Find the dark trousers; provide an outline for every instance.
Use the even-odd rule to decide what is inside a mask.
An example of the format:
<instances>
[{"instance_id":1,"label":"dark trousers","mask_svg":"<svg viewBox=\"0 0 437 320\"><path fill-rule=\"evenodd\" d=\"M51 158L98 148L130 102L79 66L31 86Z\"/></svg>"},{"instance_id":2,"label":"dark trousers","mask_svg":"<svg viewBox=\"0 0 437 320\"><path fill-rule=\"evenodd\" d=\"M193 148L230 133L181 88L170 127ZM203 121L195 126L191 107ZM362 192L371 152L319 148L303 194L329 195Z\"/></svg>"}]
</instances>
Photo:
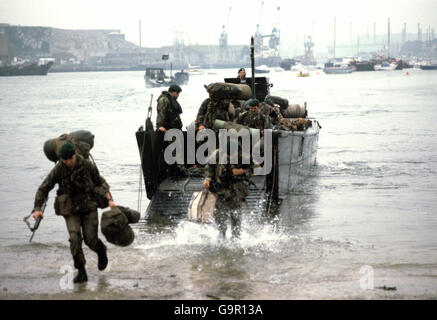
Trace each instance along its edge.
<instances>
[{"instance_id":1,"label":"dark trousers","mask_svg":"<svg viewBox=\"0 0 437 320\"><path fill-rule=\"evenodd\" d=\"M230 219L232 231L232 238L239 238L241 231L241 201L234 193L234 197L230 196L230 190L228 189L226 190L219 190L217 193L218 197L214 214L215 221L219 229L221 237L225 238L227 227L227 220Z\"/></svg>"},{"instance_id":2,"label":"dark trousers","mask_svg":"<svg viewBox=\"0 0 437 320\"><path fill-rule=\"evenodd\" d=\"M76 269L83 268L86 262L82 248L82 240L84 240L86 245L92 250L97 253L100 252L106 248L102 241L98 237L98 217L97 210L93 210L85 213L81 213L64 216L69 234L70 250L73 257L74 263Z\"/></svg>"}]
</instances>

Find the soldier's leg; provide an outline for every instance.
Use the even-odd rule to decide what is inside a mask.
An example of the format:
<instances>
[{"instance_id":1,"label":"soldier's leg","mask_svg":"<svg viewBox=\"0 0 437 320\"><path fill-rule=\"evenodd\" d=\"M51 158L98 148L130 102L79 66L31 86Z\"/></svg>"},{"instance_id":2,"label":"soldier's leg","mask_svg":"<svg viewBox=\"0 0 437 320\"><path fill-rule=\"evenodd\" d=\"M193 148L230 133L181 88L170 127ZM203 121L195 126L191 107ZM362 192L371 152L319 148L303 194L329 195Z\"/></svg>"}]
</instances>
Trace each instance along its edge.
<instances>
[{"instance_id":1,"label":"soldier's leg","mask_svg":"<svg viewBox=\"0 0 437 320\"><path fill-rule=\"evenodd\" d=\"M240 238L241 230L241 208L236 208L231 211L231 218L232 234L232 238Z\"/></svg>"},{"instance_id":2,"label":"soldier's leg","mask_svg":"<svg viewBox=\"0 0 437 320\"><path fill-rule=\"evenodd\" d=\"M106 254L106 247L103 243L98 237L98 217L97 210L93 210L86 213L82 216L82 227L85 244L92 250L98 254L98 269L103 271L106 267L108 262Z\"/></svg>"},{"instance_id":3,"label":"soldier's leg","mask_svg":"<svg viewBox=\"0 0 437 320\"><path fill-rule=\"evenodd\" d=\"M102 241L98 237L98 215L96 210L93 210L82 215L82 228L84 240L86 245L93 251L98 252L105 248L105 246Z\"/></svg>"},{"instance_id":4,"label":"soldier's leg","mask_svg":"<svg viewBox=\"0 0 437 320\"><path fill-rule=\"evenodd\" d=\"M70 250L74 261L74 265L76 269L84 268L86 261L82 249L82 239L80 227L81 227L81 216L73 214L68 216L64 216L66 223L67 229L69 233Z\"/></svg>"},{"instance_id":5,"label":"soldier's leg","mask_svg":"<svg viewBox=\"0 0 437 320\"><path fill-rule=\"evenodd\" d=\"M82 248L81 224L81 216L73 214L68 216L64 216L69 234L70 250L73 257L74 263L75 268L79 271L73 281L75 283L80 283L88 281L85 266L86 261L83 253Z\"/></svg>"},{"instance_id":6,"label":"soldier's leg","mask_svg":"<svg viewBox=\"0 0 437 320\"><path fill-rule=\"evenodd\" d=\"M219 197L217 200L216 207L214 211L214 218L220 233L220 237L225 238L226 236L227 226L226 221L227 223L227 214L226 209Z\"/></svg>"},{"instance_id":7,"label":"soldier's leg","mask_svg":"<svg viewBox=\"0 0 437 320\"><path fill-rule=\"evenodd\" d=\"M232 208L231 215L232 237L235 238L239 238L241 233L241 211L242 205L246 202L246 198L249 193L249 184L244 182L240 181L233 184L233 191L234 197L229 204Z\"/></svg>"}]
</instances>

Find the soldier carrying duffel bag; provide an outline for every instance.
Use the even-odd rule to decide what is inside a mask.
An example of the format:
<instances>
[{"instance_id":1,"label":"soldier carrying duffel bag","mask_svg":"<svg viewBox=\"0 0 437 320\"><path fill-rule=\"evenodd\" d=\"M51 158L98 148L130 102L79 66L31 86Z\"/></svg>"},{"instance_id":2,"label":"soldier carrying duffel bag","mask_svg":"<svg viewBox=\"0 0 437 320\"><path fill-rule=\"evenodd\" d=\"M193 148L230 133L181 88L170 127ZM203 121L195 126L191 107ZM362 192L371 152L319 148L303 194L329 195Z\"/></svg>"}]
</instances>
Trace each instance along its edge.
<instances>
[{"instance_id":1,"label":"soldier carrying duffel bag","mask_svg":"<svg viewBox=\"0 0 437 320\"><path fill-rule=\"evenodd\" d=\"M123 246L121 247L129 246L134 240L134 233L132 229L129 224L138 222L140 218L140 214L139 212L126 207L116 206L107 211L102 213L101 224L101 230L105 237L107 241L118 246Z\"/></svg>"}]
</instances>

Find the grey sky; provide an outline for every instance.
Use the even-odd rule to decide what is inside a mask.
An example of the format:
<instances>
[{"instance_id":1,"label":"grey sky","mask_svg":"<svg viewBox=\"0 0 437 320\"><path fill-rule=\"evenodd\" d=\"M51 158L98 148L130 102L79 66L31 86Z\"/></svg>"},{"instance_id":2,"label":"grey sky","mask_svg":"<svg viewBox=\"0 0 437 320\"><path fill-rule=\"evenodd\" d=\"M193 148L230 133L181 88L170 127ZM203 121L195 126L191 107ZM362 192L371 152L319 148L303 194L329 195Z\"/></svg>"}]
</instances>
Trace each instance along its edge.
<instances>
[{"instance_id":1,"label":"grey sky","mask_svg":"<svg viewBox=\"0 0 437 320\"><path fill-rule=\"evenodd\" d=\"M226 22L229 7L232 7L229 25L229 44L247 44L260 18L261 0L224 0L220 1L178 0L155 1L133 0L119 0L115 1L99 0L0 0L0 23L6 23L22 25L45 26L73 29L119 29L126 34L126 40L138 43L138 22L141 18L143 34L142 41L143 46L155 47L172 44L175 30L184 31L185 44L217 44L222 25ZM437 0L368 0L364 1L342 0L317 1L313 0L288 1L280 0L265 0L261 24L263 33L269 33L275 20L277 7L281 6L280 23L282 46L293 46L298 38L299 46L304 34L312 34L316 45L330 43L333 36L333 17L337 19L337 38L339 42L350 40L350 25L352 21L352 31L354 39L358 33L364 36L368 31L373 35L373 22L377 24L377 33L387 33L387 18L390 17L392 33L400 33L404 22L407 22L407 32L417 33L417 23L421 21L423 33L429 24L433 28L437 28Z\"/></svg>"}]
</instances>

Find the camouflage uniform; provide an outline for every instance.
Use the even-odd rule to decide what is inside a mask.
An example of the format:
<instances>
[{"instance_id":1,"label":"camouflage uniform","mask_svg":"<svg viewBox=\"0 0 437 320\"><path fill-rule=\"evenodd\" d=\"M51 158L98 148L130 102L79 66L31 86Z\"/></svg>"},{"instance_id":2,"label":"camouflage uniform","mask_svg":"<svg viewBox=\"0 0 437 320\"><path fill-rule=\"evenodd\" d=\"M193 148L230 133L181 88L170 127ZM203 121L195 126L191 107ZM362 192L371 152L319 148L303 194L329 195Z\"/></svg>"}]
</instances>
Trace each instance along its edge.
<instances>
[{"instance_id":1,"label":"camouflage uniform","mask_svg":"<svg viewBox=\"0 0 437 320\"><path fill-rule=\"evenodd\" d=\"M270 123L273 125L278 125L279 121L284 118L279 107L270 105L270 104L261 101L260 106L260 112L266 116L266 117L270 117Z\"/></svg>"},{"instance_id":2,"label":"camouflage uniform","mask_svg":"<svg viewBox=\"0 0 437 320\"><path fill-rule=\"evenodd\" d=\"M105 251L106 247L98 237L98 222L96 193L96 187L100 187L104 193L109 192L109 187L103 177L101 177L95 165L78 154L76 154L76 163L74 168L70 169L61 161L58 162L40 186L35 196L34 209L36 211L40 210L50 191L54 188L55 184L59 185L55 202L55 210L58 215L59 213L57 208L59 197L66 194L71 201L71 205L61 214L64 216L69 234L70 249L73 257L75 267L78 269L83 268L86 262L82 249L82 234L86 245L97 253Z\"/></svg>"},{"instance_id":3,"label":"camouflage uniform","mask_svg":"<svg viewBox=\"0 0 437 320\"><path fill-rule=\"evenodd\" d=\"M158 102L157 109L157 117L156 124L158 128L163 127L168 130L174 128L178 129L182 129L182 122L180 116L182 109L180 105L174 97L170 95L167 91L163 91L157 101Z\"/></svg>"},{"instance_id":4,"label":"camouflage uniform","mask_svg":"<svg viewBox=\"0 0 437 320\"><path fill-rule=\"evenodd\" d=\"M210 191L218 195L214 214L215 220L223 237L225 236L227 227L226 226L226 222L227 218L231 218L232 232L233 237L238 237L240 233L241 223L241 205L249 194L249 182L252 172L252 167L249 165L244 165L230 164L228 159L228 164L219 164L219 152L217 148L215 156L216 156L216 164L207 164L205 167L205 178L211 181ZM232 172L232 168L243 168L245 174L238 176L234 176Z\"/></svg>"},{"instance_id":5,"label":"camouflage uniform","mask_svg":"<svg viewBox=\"0 0 437 320\"><path fill-rule=\"evenodd\" d=\"M167 130L172 129L182 129L182 122L180 116L182 109L180 105L174 97L167 91L163 91L157 101L158 102L157 109L157 118L156 122L157 128L163 127ZM164 160L164 150L171 142L164 141L164 133L158 130L157 131L154 148L157 152L156 159L158 163L158 176L163 178L169 175L178 174L178 165L175 164L170 167Z\"/></svg>"},{"instance_id":6,"label":"camouflage uniform","mask_svg":"<svg viewBox=\"0 0 437 320\"><path fill-rule=\"evenodd\" d=\"M266 122L266 118L265 115L260 112L254 113L250 111L246 111L240 115L237 121L238 124L240 124L253 128L262 130L265 129Z\"/></svg>"},{"instance_id":7,"label":"camouflage uniform","mask_svg":"<svg viewBox=\"0 0 437 320\"><path fill-rule=\"evenodd\" d=\"M209 129L213 129L215 120L233 121L234 117L234 113L233 108L229 100L215 100L208 98L203 101L200 107L195 121L196 129L201 125L205 125L204 126Z\"/></svg>"}]
</instances>

